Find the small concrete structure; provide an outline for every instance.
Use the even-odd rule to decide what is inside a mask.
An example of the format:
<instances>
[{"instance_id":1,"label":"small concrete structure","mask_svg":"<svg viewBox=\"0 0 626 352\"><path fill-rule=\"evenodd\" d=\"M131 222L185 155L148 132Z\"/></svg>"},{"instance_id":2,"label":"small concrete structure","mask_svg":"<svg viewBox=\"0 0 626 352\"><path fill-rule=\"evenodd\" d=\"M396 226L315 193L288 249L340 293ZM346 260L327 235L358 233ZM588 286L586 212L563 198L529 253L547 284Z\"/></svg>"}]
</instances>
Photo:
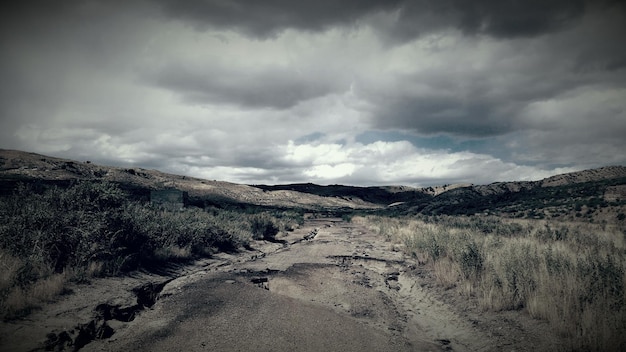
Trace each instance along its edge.
<instances>
[{"instance_id":1,"label":"small concrete structure","mask_svg":"<svg viewBox=\"0 0 626 352\"><path fill-rule=\"evenodd\" d=\"M188 204L188 192L175 189L166 189L164 190L151 190L150 197L151 203L160 205L168 209L177 210L185 208Z\"/></svg>"}]
</instances>

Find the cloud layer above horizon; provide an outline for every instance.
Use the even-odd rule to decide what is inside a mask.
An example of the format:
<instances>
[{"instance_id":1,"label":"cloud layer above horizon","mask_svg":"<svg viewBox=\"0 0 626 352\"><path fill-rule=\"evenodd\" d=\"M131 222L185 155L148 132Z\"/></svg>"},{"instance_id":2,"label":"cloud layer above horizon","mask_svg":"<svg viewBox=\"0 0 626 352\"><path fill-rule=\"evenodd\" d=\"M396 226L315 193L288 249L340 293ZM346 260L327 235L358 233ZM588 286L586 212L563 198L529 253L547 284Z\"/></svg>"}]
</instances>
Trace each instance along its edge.
<instances>
[{"instance_id":1,"label":"cloud layer above horizon","mask_svg":"<svg viewBox=\"0 0 626 352\"><path fill-rule=\"evenodd\" d=\"M368 185L397 184L420 186L465 182L470 183L537 179L564 172L626 163L626 47L622 42L626 27L626 6L616 1L574 1L350 0L346 1L150 0L122 2L78 1L24 1L0 13L0 77L0 148L16 149L112 165L144 167L193 176L251 184L305 182Z\"/></svg>"}]
</instances>

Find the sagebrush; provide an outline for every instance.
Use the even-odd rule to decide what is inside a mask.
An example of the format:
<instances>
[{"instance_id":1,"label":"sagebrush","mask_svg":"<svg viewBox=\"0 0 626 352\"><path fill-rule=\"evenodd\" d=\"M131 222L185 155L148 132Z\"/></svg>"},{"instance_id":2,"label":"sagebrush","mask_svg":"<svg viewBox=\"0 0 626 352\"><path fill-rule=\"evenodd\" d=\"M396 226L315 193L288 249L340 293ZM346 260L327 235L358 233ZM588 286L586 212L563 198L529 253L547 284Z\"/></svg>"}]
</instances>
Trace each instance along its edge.
<instances>
[{"instance_id":1,"label":"sagebrush","mask_svg":"<svg viewBox=\"0 0 626 352\"><path fill-rule=\"evenodd\" d=\"M537 319L546 319L570 344L569 348L574 350L617 351L626 349L626 279L626 230L615 225L503 219L495 217L437 216L409 218L368 217L360 219L387 239L403 244L405 251L423 265L431 265L437 282L446 288L456 288L463 294L475 298L485 310L524 310Z\"/></svg>"},{"instance_id":2,"label":"sagebrush","mask_svg":"<svg viewBox=\"0 0 626 352\"><path fill-rule=\"evenodd\" d=\"M268 213L253 214L215 208L203 209L191 207L182 211L171 211L152 204L134 201L114 183L81 181L67 188L22 186L11 196L0 198L0 264L2 268L0 278L0 304L4 317L19 316L35 305L38 300L46 300L53 296L42 291L62 292L64 286L58 282L65 280L82 281L95 276L114 275L147 265L174 260L185 260L219 251L233 251L248 244L253 237L270 238L274 238L280 229L291 229L298 225L297 213L278 213L279 218Z\"/></svg>"}]
</instances>

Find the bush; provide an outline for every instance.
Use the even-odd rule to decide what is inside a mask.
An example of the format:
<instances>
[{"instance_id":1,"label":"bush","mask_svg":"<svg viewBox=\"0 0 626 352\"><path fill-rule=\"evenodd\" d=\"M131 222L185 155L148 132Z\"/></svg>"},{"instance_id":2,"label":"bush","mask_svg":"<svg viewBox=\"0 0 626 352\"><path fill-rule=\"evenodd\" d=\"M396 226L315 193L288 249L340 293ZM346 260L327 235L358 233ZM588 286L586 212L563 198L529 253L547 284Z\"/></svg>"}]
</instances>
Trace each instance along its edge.
<instances>
[{"instance_id":1,"label":"bush","mask_svg":"<svg viewBox=\"0 0 626 352\"><path fill-rule=\"evenodd\" d=\"M261 213L253 216L250 221L251 228L252 234L254 239L259 240L264 239L262 240L274 241L276 240L276 236L279 232L279 228L271 217L266 213Z\"/></svg>"},{"instance_id":2,"label":"bush","mask_svg":"<svg viewBox=\"0 0 626 352\"><path fill-rule=\"evenodd\" d=\"M480 249L476 242L472 241L470 243L466 244L461 252L460 257L461 270L465 278L470 278L479 276L482 272L484 259Z\"/></svg>"},{"instance_id":3,"label":"bush","mask_svg":"<svg viewBox=\"0 0 626 352\"><path fill-rule=\"evenodd\" d=\"M268 213L255 215L219 209L188 208L181 212L173 212L148 204L128 200L128 196L114 184L106 182L84 182L75 182L66 189L57 187L43 188L20 186L14 195L0 199L0 266L8 269L0 281L0 304L5 314L11 310L9 302L18 302L15 298L22 294L30 295L41 282L59 282L61 278L69 280L84 281L93 276L112 275L169 260L185 260L219 251L234 251L247 244L253 235L258 238L274 240L279 228L274 218ZM283 214L283 222L290 221L295 227L298 220L297 214ZM20 301L30 304L38 300L33 298ZM54 276L54 281L47 280Z\"/></svg>"},{"instance_id":4,"label":"bush","mask_svg":"<svg viewBox=\"0 0 626 352\"><path fill-rule=\"evenodd\" d=\"M446 289L456 288L477 299L481 308L493 310L524 310L535 318L546 319L569 343L566 349L592 351L624 350L626 346L626 282L626 245L623 226L610 227L592 224L566 223L549 226L546 221L531 220L518 223L514 220L505 220L487 217L462 217L434 216L415 219L399 219L375 217L359 218L359 222L378 230L379 235L405 244L405 252L418 260L419 265L431 265L436 281Z\"/></svg>"}]
</instances>

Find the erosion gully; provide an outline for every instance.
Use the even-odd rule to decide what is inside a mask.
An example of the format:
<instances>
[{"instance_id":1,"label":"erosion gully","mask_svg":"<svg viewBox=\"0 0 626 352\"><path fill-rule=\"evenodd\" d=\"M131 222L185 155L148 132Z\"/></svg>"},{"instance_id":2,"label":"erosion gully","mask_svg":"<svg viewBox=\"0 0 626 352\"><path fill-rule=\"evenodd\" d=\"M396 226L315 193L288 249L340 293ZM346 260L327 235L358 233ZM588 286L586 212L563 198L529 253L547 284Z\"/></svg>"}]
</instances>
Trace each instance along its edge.
<instances>
[{"instance_id":1,"label":"erosion gully","mask_svg":"<svg viewBox=\"0 0 626 352\"><path fill-rule=\"evenodd\" d=\"M134 273L126 277L99 279L88 285L76 285L70 294L21 320L2 323L0 330L0 351L64 350L77 351L178 351L234 350L297 351L340 350L345 351L465 351L537 350L545 341L539 341L517 321L506 317L467 312L462 305L449 303L434 291L426 274L428 270L404 255L399 244L390 243L361 225L332 218L307 220L300 228L281 237L275 242L257 241L249 249L238 253L221 253L190 265L178 265Z\"/></svg>"}]
</instances>

